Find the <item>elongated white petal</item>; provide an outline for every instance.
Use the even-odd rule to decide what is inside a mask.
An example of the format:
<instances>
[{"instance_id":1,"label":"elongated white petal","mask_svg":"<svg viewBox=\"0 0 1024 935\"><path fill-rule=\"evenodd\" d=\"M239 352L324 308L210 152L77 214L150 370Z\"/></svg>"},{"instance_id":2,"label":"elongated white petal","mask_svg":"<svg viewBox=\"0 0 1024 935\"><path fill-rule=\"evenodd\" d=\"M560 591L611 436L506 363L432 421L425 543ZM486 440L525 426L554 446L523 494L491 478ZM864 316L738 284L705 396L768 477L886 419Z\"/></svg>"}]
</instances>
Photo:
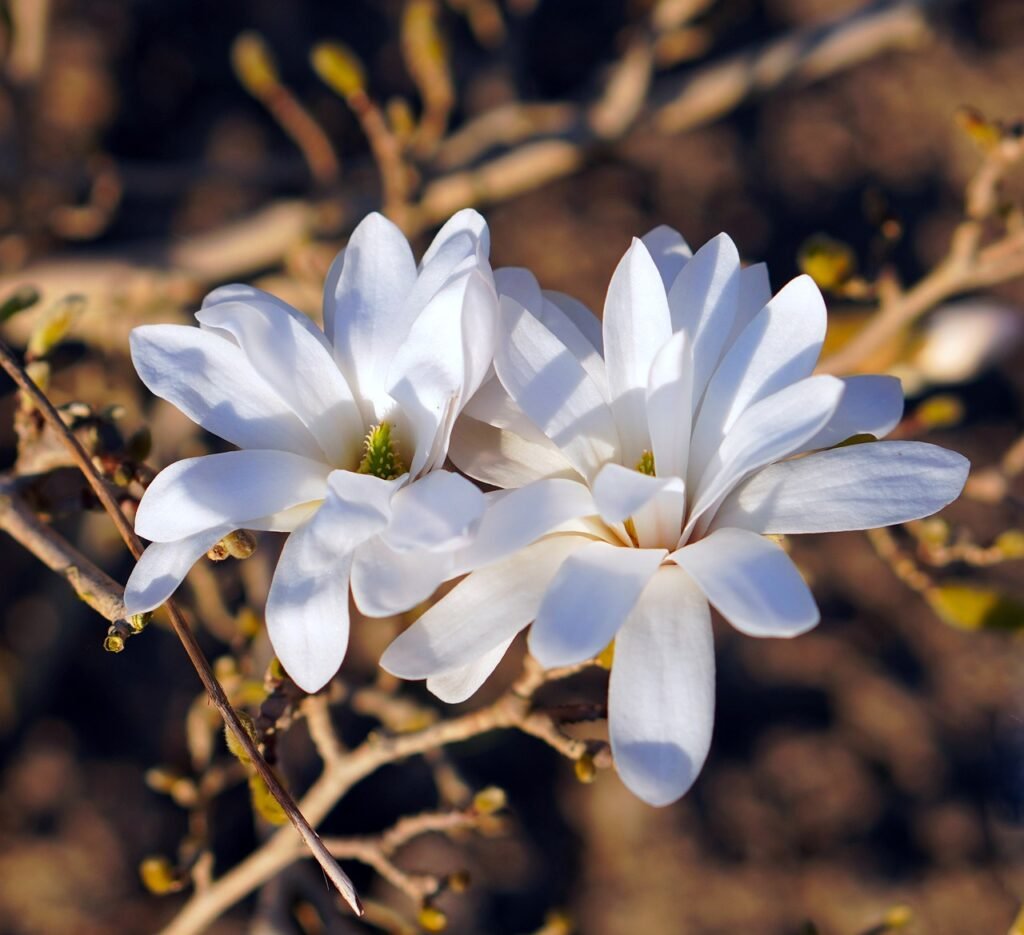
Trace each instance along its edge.
<instances>
[{"instance_id":1,"label":"elongated white petal","mask_svg":"<svg viewBox=\"0 0 1024 935\"><path fill-rule=\"evenodd\" d=\"M442 701L449 704L461 703L473 695L492 673L504 656L512 641L509 639L499 644L467 666L427 679L427 688Z\"/></svg>"},{"instance_id":2,"label":"elongated white petal","mask_svg":"<svg viewBox=\"0 0 1024 935\"><path fill-rule=\"evenodd\" d=\"M598 655L610 642L634 606L645 586L668 553L661 549L637 549L613 546L603 542L591 542L569 556L562 564L543 600L528 638L529 651L545 668L575 664Z\"/></svg>"},{"instance_id":3,"label":"elongated white petal","mask_svg":"<svg viewBox=\"0 0 1024 935\"><path fill-rule=\"evenodd\" d=\"M347 382L326 347L276 303L257 300L220 302L203 309L195 316L205 325L226 331L234 337L254 367L279 396L289 405L307 428L334 466L352 468L358 463L361 441L364 433L363 418Z\"/></svg>"},{"instance_id":4,"label":"elongated white petal","mask_svg":"<svg viewBox=\"0 0 1024 935\"><path fill-rule=\"evenodd\" d=\"M125 586L124 601L127 615L133 615L152 610L164 603L173 593L185 578L192 565L221 539L236 527L224 525L202 531L182 539L170 542L155 542L148 546L135 566Z\"/></svg>"},{"instance_id":5,"label":"elongated white petal","mask_svg":"<svg viewBox=\"0 0 1024 935\"><path fill-rule=\"evenodd\" d=\"M394 224L380 214L371 213L355 228L343 255L339 255L327 278L324 296L324 323L338 363L351 382L353 392L361 399L376 400L384 394L388 367L398 348L406 339L417 309L409 309L405 301L416 280L416 264L406 238Z\"/></svg>"},{"instance_id":6,"label":"elongated white petal","mask_svg":"<svg viewBox=\"0 0 1024 935\"><path fill-rule=\"evenodd\" d=\"M757 534L739 528L720 528L706 537L673 553L671 558L691 576L713 605L732 625L745 634L758 637L792 637L808 631L818 623L820 616L813 596L793 562L778 544Z\"/></svg>"},{"instance_id":7,"label":"elongated white petal","mask_svg":"<svg viewBox=\"0 0 1024 935\"><path fill-rule=\"evenodd\" d=\"M461 572L481 567L504 558L571 520L597 513L593 498L586 485L576 480L561 478L548 478L531 483L519 489L496 492L488 495L488 504L478 529L471 542L456 555L457 565Z\"/></svg>"},{"instance_id":8,"label":"elongated white petal","mask_svg":"<svg viewBox=\"0 0 1024 935\"><path fill-rule=\"evenodd\" d=\"M577 299L560 291L552 290L543 290L544 298L557 307L576 327L603 359L603 341L602 324L599 318L585 305Z\"/></svg>"},{"instance_id":9,"label":"elongated white petal","mask_svg":"<svg viewBox=\"0 0 1024 935\"><path fill-rule=\"evenodd\" d=\"M311 458L322 458L323 454L312 435L290 408L259 375L236 344L215 333L188 326L172 325L149 325L134 328L130 337L132 361L144 384L156 395L166 400L208 431L242 448L274 448L293 452Z\"/></svg>"},{"instance_id":10,"label":"elongated white petal","mask_svg":"<svg viewBox=\"0 0 1024 935\"><path fill-rule=\"evenodd\" d=\"M723 439L746 408L768 396L811 375L819 355L826 331L826 309L821 293L811 278L805 275L793 280L774 297L742 332L727 351L709 383L694 427L692 443L691 478L698 476L708 464Z\"/></svg>"},{"instance_id":11,"label":"elongated white petal","mask_svg":"<svg viewBox=\"0 0 1024 935\"><path fill-rule=\"evenodd\" d=\"M466 544L479 523L484 510L484 496L478 488L460 475L444 470L437 470L409 484L396 493L391 503L392 517L384 536L389 546L397 551L432 549L452 551Z\"/></svg>"},{"instance_id":12,"label":"elongated white petal","mask_svg":"<svg viewBox=\"0 0 1024 935\"><path fill-rule=\"evenodd\" d=\"M684 488L681 478L671 476L667 477L652 476L610 462L602 468L592 484L594 503L601 517L608 523L622 522L639 511L663 491L672 490L682 493Z\"/></svg>"},{"instance_id":13,"label":"elongated white petal","mask_svg":"<svg viewBox=\"0 0 1024 935\"><path fill-rule=\"evenodd\" d=\"M322 498L326 495L329 466L285 451L245 450L185 459L171 465L160 472L144 494L137 513L135 527L141 538L167 543L222 524L237 528L245 527L248 520Z\"/></svg>"},{"instance_id":14,"label":"elongated white petal","mask_svg":"<svg viewBox=\"0 0 1024 935\"><path fill-rule=\"evenodd\" d=\"M930 515L954 500L963 489L970 463L960 454L925 443L892 441L864 444L821 452L764 468L730 494L715 516L714 527L735 526L763 533L810 533L864 529L900 523Z\"/></svg>"},{"instance_id":15,"label":"elongated white petal","mask_svg":"<svg viewBox=\"0 0 1024 935\"><path fill-rule=\"evenodd\" d=\"M276 568L267 601L266 616L268 634L275 653L289 676L305 691L312 693L323 687L338 670L347 649L349 630L348 590L352 553L338 550L332 534L336 525L326 510L322 510L288 537Z\"/></svg>"},{"instance_id":16,"label":"elongated white petal","mask_svg":"<svg viewBox=\"0 0 1024 935\"><path fill-rule=\"evenodd\" d=\"M727 235L721 234L700 248L675 279L668 296L673 332L684 330L690 335L694 362L694 398L700 400L710 376L717 366L735 323L739 298L740 262L735 245Z\"/></svg>"},{"instance_id":17,"label":"elongated white petal","mask_svg":"<svg viewBox=\"0 0 1024 935\"><path fill-rule=\"evenodd\" d=\"M405 476L392 480L385 480L373 476L349 471L337 470L329 474L327 495L322 509L321 528L326 535L328 529L327 522L333 523L333 535L336 548L349 549L365 541L385 529L391 520L396 494L401 492Z\"/></svg>"},{"instance_id":18,"label":"elongated white petal","mask_svg":"<svg viewBox=\"0 0 1024 935\"><path fill-rule=\"evenodd\" d=\"M740 269L737 313L730 336L726 343L726 347L730 346L737 337L772 298L772 294L769 276L766 264L758 263Z\"/></svg>"},{"instance_id":19,"label":"elongated white petal","mask_svg":"<svg viewBox=\"0 0 1024 935\"><path fill-rule=\"evenodd\" d=\"M675 280L692 255L692 250L678 231L664 224L651 230L641 238L657 267L667 293Z\"/></svg>"},{"instance_id":20,"label":"elongated white petal","mask_svg":"<svg viewBox=\"0 0 1024 935\"><path fill-rule=\"evenodd\" d=\"M490 279L492 275L488 261L489 233L486 224L481 216L470 208L457 213L443 226L426 252L420 265L419 274L406 302L410 314L417 315L450 282L475 269Z\"/></svg>"},{"instance_id":21,"label":"elongated white petal","mask_svg":"<svg viewBox=\"0 0 1024 935\"><path fill-rule=\"evenodd\" d=\"M454 214L441 228L424 254L421 265L425 268L433 264L444 249L453 242L471 241L484 257L488 256L490 244L489 230L485 219L475 209L462 209Z\"/></svg>"},{"instance_id":22,"label":"elongated white petal","mask_svg":"<svg viewBox=\"0 0 1024 935\"><path fill-rule=\"evenodd\" d=\"M468 665L514 636L534 618L549 583L566 557L591 540L583 536L557 535L539 541L506 560L472 573L425 613L390 645L381 658L380 665L397 676L408 679L421 679L443 674Z\"/></svg>"},{"instance_id":23,"label":"elongated white petal","mask_svg":"<svg viewBox=\"0 0 1024 935\"><path fill-rule=\"evenodd\" d=\"M452 552L429 551L394 551L380 535L363 542L356 550L351 575L351 588L354 600L362 613L372 617L386 617L406 612L430 597L443 582L456 576L455 556Z\"/></svg>"},{"instance_id":24,"label":"elongated white petal","mask_svg":"<svg viewBox=\"0 0 1024 935\"><path fill-rule=\"evenodd\" d=\"M616 424L622 447L622 461L635 464L650 447L645 408L645 397L651 365L655 356L672 334L667 295L659 271L643 242L636 238L618 265L609 284L603 315L604 342L608 382Z\"/></svg>"},{"instance_id":25,"label":"elongated white petal","mask_svg":"<svg viewBox=\"0 0 1024 935\"><path fill-rule=\"evenodd\" d=\"M669 805L689 790L704 764L711 741L715 701L715 667L709 607L702 593L681 569L666 565L653 576L617 637L609 687L609 730L615 766L622 780L632 792L653 806Z\"/></svg>"},{"instance_id":26,"label":"elongated white petal","mask_svg":"<svg viewBox=\"0 0 1024 935\"><path fill-rule=\"evenodd\" d=\"M449 447L449 457L459 470L478 481L501 488L515 488L543 478L554 477L579 477L578 473L557 447L535 428L529 439L464 416L456 421Z\"/></svg>"},{"instance_id":27,"label":"elongated white petal","mask_svg":"<svg viewBox=\"0 0 1024 935\"><path fill-rule=\"evenodd\" d=\"M900 381L894 377L878 375L860 375L843 378L845 389L839 406L833 416L821 431L806 443L805 449L810 450L831 447L855 435L868 434L881 438L893 430L903 416L904 398Z\"/></svg>"},{"instance_id":28,"label":"elongated white petal","mask_svg":"<svg viewBox=\"0 0 1024 935\"><path fill-rule=\"evenodd\" d=\"M695 402L693 395L693 364L688 335L684 330L673 335L657 354L651 366L646 393L646 415L656 470L659 475L686 478L690 454L692 414Z\"/></svg>"},{"instance_id":29,"label":"elongated white petal","mask_svg":"<svg viewBox=\"0 0 1024 935\"><path fill-rule=\"evenodd\" d=\"M803 449L804 444L828 422L839 404L845 386L840 380L827 376L814 376L796 383L752 405L739 417L700 479L684 535L688 535L704 514L718 504L730 489L755 470Z\"/></svg>"},{"instance_id":30,"label":"elongated white petal","mask_svg":"<svg viewBox=\"0 0 1024 935\"><path fill-rule=\"evenodd\" d=\"M247 284L228 284L215 289L204 297L201 308L205 309L226 302L256 302L267 303L277 306L283 313L292 317L298 325L305 329L315 340L329 350L331 345L325 334L309 317L278 297L266 291ZM204 324L200 319L200 325L204 330L221 331L216 325ZM229 332L224 332L233 343L237 343Z\"/></svg>"},{"instance_id":31,"label":"elongated white petal","mask_svg":"<svg viewBox=\"0 0 1024 935\"><path fill-rule=\"evenodd\" d=\"M602 464L615 458L618 450L618 436L613 416L601 392L572 353L532 315L508 297L501 297L501 309L506 340L499 342L495 356L495 366L499 379L519 407L544 434L559 447L567 460L585 477L591 477Z\"/></svg>"}]
</instances>

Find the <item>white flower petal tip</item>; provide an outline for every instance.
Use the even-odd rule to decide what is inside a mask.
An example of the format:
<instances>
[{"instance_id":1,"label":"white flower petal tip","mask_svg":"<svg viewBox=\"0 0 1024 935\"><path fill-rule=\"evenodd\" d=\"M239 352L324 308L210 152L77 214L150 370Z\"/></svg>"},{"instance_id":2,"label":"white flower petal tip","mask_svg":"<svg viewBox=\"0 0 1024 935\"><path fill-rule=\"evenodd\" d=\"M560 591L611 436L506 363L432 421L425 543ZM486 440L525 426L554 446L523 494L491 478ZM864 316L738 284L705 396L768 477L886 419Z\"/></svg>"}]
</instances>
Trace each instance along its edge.
<instances>
[{"instance_id":1,"label":"white flower petal tip","mask_svg":"<svg viewBox=\"0 0 1024 935\"><path fill-rule=\"evenodd\" d=\"M708 601L682 569L665 566L653 576L617 637L609 687L609 731L616 770L627 787L646 803L660 807L676 801L690 789L703 766L711 743L715 700L715 666Z\"/></svg>"},{"instance_id":2,"label":"white flower petal tip","mask_svg":"<svg viewBox=\"0 0 1024 935\"><path fill-rule=\"evenodd\" d=\"M684 483L680 477L662 477L652 476L610 462L602 468L595 478L592 486L595 506L602 518L609 523L621 522L634 515L664 491L684 492Z\"/></svg>"}]
</instances>

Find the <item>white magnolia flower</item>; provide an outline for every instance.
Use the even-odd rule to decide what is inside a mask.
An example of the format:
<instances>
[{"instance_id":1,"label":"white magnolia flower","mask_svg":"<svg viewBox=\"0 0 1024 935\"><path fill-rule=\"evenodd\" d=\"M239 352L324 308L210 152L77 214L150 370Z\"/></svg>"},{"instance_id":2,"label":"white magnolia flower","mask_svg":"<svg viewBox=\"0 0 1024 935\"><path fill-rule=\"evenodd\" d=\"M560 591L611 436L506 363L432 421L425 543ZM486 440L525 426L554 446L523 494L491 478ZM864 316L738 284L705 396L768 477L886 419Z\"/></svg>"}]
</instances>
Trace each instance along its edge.
<instances>
[{"instance_id":1,"label":"white magnolia flower","mask_svg":"<svg viewBox=\"0 0 1024 935\"><path fill-rule=\"evenodd\" d=\"M248 286L224 286L207 297L197 317L201 327L159 325L136 328L131 335L132 359L145 385L209 431L242 450L182 460L163 470L145 493L137 513L136 532L152 542L132 574L124 595L129 614L156 608L174 591L193 563L228 533L239 528L288 532L265 609L270 640L285 669L304 690L316 691L334 675L347 648L349 584L359 607L368 613L401 611L428 596L444 578L450 554L464 545L479 523L485 500L475 484L443 469L454 420L490 370L498 320L486 224L476 212L464 210L445 224L418 267L403 234L381 215L370 215L359 225L327 275L323 308L325 332L279 299ZM417 571L400 596L387 592L390 563Z\"/></svg>"},{"instance_id":2,"label":"white magnolia flower","mask_svg":"<svg viewBox=\"0 0 1024 935\"><path fill-rule=\"evenodd\" d=\"M822 295L806 275L793 281L772 298L764 265L742 269L734 243L722 234L693 255L677 232L661 227L634 243L611 278L601 326L583 307L556 293L542 293L523 271L498 271L503 330L494 361L500 384L486 383L457 426L450 456L464 472L490 484L521 489L502 494L479 532L480 560L534 538L534 545L471 574L390 646L381 665L404 678L428 678L428 687L449 701L467 697L489 675L516 634L530 623L529 651L548 668L594 658L615 640L609 692L609 729L615 764L627 786L650 804L665 805L687 792L706 758L713 725L714 663L709 604L741 632L758 637L795 636L815 626L820 615L808 587L774 535L859 529L901 522L933 513L959 494L969 465L960 455L920 442L887 442L833 447L855 434L885 435L902 416L902 391L894 378L812 376L827 326Z\"/></svg>"}]
</instances>

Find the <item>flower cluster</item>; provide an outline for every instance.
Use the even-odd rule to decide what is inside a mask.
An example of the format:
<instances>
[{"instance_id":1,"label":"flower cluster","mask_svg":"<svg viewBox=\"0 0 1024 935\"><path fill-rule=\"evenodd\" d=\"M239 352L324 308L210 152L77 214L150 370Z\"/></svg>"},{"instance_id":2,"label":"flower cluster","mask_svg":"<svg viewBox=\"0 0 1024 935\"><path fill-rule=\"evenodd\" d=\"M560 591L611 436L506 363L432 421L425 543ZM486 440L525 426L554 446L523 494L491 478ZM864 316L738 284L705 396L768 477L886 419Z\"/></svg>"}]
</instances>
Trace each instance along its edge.
<instances>
[{"instance_id":1,"label":"flower cluster","mask_svg":"<svg viewBox=\"0 0 1024 935\"><path fill-rule=\"evenodd\" d=\"M302 688L315 692L335 674L347 646L349 593L363 614L385 617L414 607L448 579L467 576L388 647L380 664L399 677L422 680L443 701L464 701L487 679L517 634L529 625L528 650L545 667L576 664L602 654L610 660L609 730L617 771L630 789L652 805L668 804L688 791L711 744L715 689L710 607L743 633L759 637L794 637L818 623L817 605L778 535L861 529L923 518L957 497L968 463L958 454L920 442L874 442L898 424L904 402L899 382L890 377L813 375L826 330L826 305L812 280L801 276L772 296L764 265L742 267L734 243L722 234L693 254L678 233L663 226L634 241L612 276L601 320L568 295L542 290L527 270L489 268L487 226L477 213L464 210L445 225L417 267L402 233L378 214L363 220L327 275L323 332L284 302L250 287L228 286L211 293L197 316L201 327L146 326L132 333L133 361L147 387L241 450L180 461L160 473L139 505L136 531L152 542L130 578L125 601L132 614L155 608L173 592L194 562L229 532L240 528L289 532L265 608L269 637L285 669Z\"/></svg>"}]
</instances>

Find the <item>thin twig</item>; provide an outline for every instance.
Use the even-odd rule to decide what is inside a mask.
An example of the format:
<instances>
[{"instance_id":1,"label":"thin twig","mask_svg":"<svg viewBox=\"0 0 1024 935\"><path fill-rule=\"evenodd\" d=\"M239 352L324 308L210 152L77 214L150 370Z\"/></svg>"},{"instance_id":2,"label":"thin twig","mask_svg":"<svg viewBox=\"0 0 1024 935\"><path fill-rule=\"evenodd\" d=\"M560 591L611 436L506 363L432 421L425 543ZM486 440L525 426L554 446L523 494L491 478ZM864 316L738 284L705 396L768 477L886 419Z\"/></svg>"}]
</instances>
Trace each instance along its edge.
<instances>
[{"instance_id":1,"label":"thin twig","mask_svg":"<svg viewBox=\"0 0 1024 935\"><path fill-rule=\"evenodd\" d=\"M231 732L245 751L257 771L327 875L357 914L363 913L353 885L327 850L292 798L266 762L238 717L184 617L173 601L168 600L165 605L173 628L209 695ZM122 511L110 487L96 469L87 453L65 424L49 399L32 381L5 342L0 341L0 365L38 408L43 417L65 442L71 455L113 521L120 535L135 558L141 557L145 548Z\"/></svg>"}]
</instances>

